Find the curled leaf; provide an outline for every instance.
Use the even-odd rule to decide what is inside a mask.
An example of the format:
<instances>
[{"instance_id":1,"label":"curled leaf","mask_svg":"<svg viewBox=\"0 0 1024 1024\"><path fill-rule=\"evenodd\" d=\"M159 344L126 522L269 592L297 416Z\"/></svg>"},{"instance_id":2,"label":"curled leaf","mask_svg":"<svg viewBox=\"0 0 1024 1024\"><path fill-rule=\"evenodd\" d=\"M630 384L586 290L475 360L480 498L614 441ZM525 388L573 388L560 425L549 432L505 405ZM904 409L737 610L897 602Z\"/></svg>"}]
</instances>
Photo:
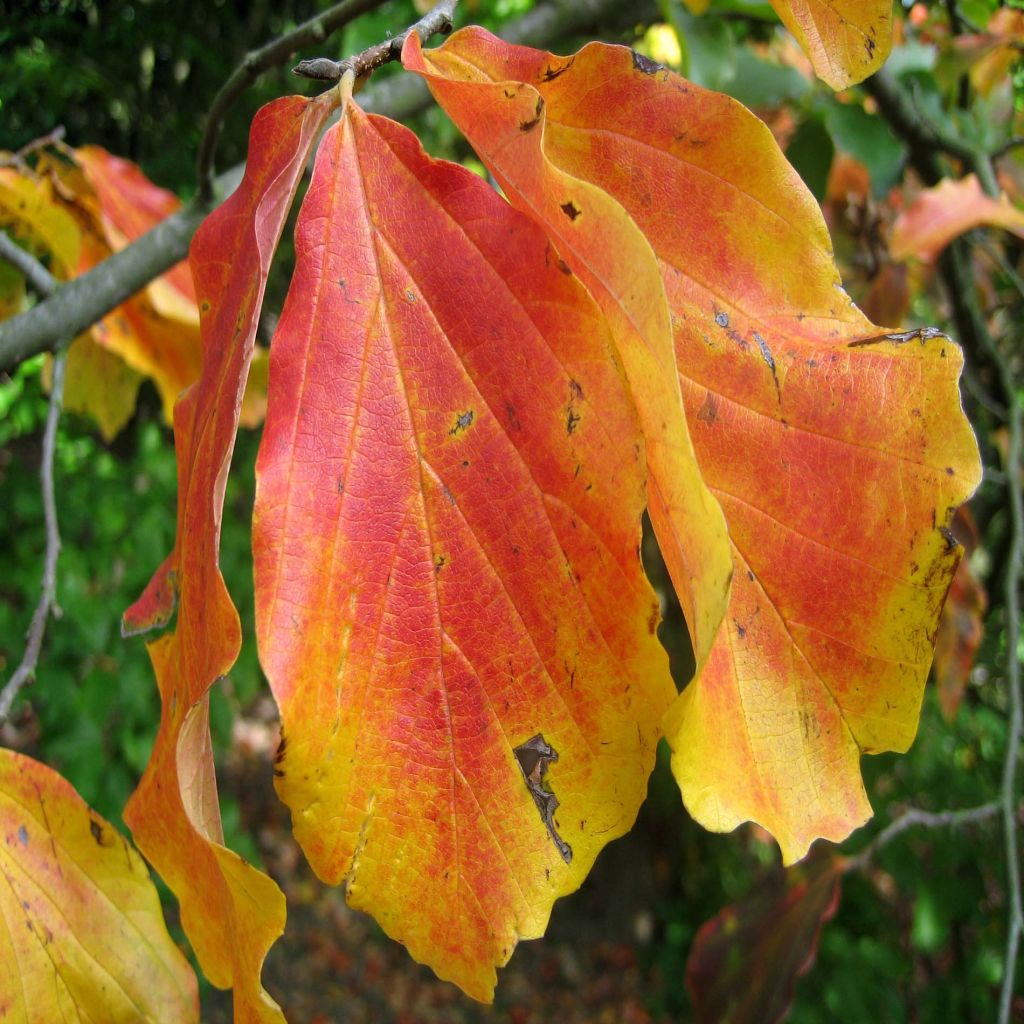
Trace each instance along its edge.
<instances>
[{"instance_id":1,"label":"curled leaf","mask_svg":"<svg viewBox=\"0 0 1024 1024\"><path fill-rule=\"evenodd\" d=\"M182 922L205 974L217 986L235 988L236 1020L282 1022L281 1011L262 988L259 972L267 949L285 927L284 897L272 880L223 846L208 723L209 688L234 665L240 646L240 622L217 564L224 491L269 265L303 169L333 101L330 96L313 101L288 96L263 107L253 122L245 176L238 190L203 222L193 240L190 257L202 319L203 373L175 407L175 437L178 467L178 522L175 546L139 601L124 614L123 632L136 633L167 624L176 613L174 629L148 645L162 699L161 721L149 765L124 814L138 845L180 900Z\"/></svg>"}]
</instances>

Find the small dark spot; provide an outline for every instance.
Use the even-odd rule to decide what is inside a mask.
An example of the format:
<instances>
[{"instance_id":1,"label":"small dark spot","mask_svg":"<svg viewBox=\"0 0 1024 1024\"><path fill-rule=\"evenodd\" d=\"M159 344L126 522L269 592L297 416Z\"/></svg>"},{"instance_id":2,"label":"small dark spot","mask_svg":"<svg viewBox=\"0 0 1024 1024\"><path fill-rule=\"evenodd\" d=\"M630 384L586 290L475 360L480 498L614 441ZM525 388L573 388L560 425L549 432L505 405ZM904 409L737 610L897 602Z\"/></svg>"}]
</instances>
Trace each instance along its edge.
<instances>
[{"instance_id":1,"label":"small dark spot","mask_svg":"<svg viewBox=\"0 0 1024 1024\"><path fill-rule=\"evenodd\" d=\"M274 764L280 764L284 759L286 751L286 737L282 731L277 751L274 760Z\"/></svg>"},{"instance_id":2,"label":"small dark spot","mask_svg":"<svg viewBox=\"0 0 1024 1024\"><path fill-rule=\"evenodd\" d=\"M742 640L746 635L746 628L737 621L733 620L736 627L737 633L738 638Z\"/></svg>"},{"instance_id":3,"label":"small dark spot","mask_svg":"<svg viewBox=\"0 0 1024 1024\"><path fill-rule=\"evenodd\" d=\"M20 825L17 832L19 842L20 842L23 847L28 845L28 835L26 827L24 825Z\"/></svg>"},{"instance_id":4,"label":"small dark spot","mask_svg":"<svg viewBox=\"0 0 1024 1024\"><path fill-rule=\"evenodd\" d=\"M654 61L650 58L633 50L632 55L634 68L644 74L650 75L662 70L664 70L664 66Z\"/></svg>"},{"instance_id":5,"label":"small dark spot","mask_svg":"<svg viewBox=\"0 0 1024 1024\"><path fill-rule=\"evenodd\" d=\"M568 383L569 389L573 400L582 400L584 396L582 386L574 379L570 379Z\"/></svg>"},{"instance_id":6,"label":"small dark spot","mask_svg":"<svg viewBox=\"0 0 1024 1024\"><path fill-rule=\"evenodd\" d=\"M954 476L955 472L953 468L951 467L947 467L946 466L945 471L948 476Z\"/></svg>"},{"instance_id":7,"label":"small dark spot","mask_svg":"<svg viewBox=\"0 0 1024 1024\"><path fill-rule=\"evenodd\" d=\"M567 411L566 430L568 436L574 433L582 417L570 406Z\"/></svg>"},{"instance_id":8,"label":"small dark spot","mask_svg":"<svg viewBox=\"0 0 1024 1024\"><path fill-rule=\"evenodd\" d=\"M581 212L571 200L561 204L560 208L565 215L568 216L571 221L575 221L577 219Z\"/></svg>"},{"instance_id":9,"label":"small dark spot","mask_svg":"<svg viewBox=\"0 0 1024 1024\"><path fill-rule=\"evenodd\" d=\"M439 575L447 560L445 555L439 555L435 557L433 562L435 573Z\"/></svg>"},{"instance_id":10,"label":"small dark spot","mask_svg":"<svg viewBox=\"0 0 1024 1024\"><path fill-rule=\"evenodd\" d=\"M344 479L339 477L337 481L336 489L338 494L340 495L344 494L345 488Z\"/></svg>"},{"instance_id":11,"label":"small dark spot","mask_svg":"<svg viewBox=\"0 0 1024 1024\"><path fill-rule=\"evenodd\" d=\"M102 825L94 819L90 819L89 827L94 840L98 845L103 846L104 844L104 835Z\"/></svg>"},{"instance_id":12,"label":"small dark spot","mask_svg":"<svg viewBox=\"0 0 1024 1024\"><path fill-rule=\"evenodd\" d=\"M527 132L533 129L539 123L544 107L544 101L542 97L538 97L535 111L535 115L531 120L520 122L519 129L522 132Z\"/></svg>"},{"instance_id":13,"label":"small dark spot","mask_svg":"<svg viewBox=\"0 0 1024 1024\"><path fill-rule=\"evenodd\" d=\"M469 460L463 460L462 462L462 466L463 468L467 468L471 465L470 464Z\"/></svg>"},{"instance_id":14,"label":"small dark spot","mask_svg":"<svg viewBox=\"0 0 1024 1024\"><path fill-rule=\"evenodd\" d=\"M873 56L876 46L875 40L868 35L865 39L865 45L868 58L870 60Z\"/></svg>"},{"instance_id":15,"label":"small dark spot","mask_svg":"<svg viewBox=\"0 0 1024 1024\"><path fill-rule=\"evenodd\" d=\"M752 582L755 580L755 575L753 571L748 569L747 574L748 580Z\"/></svg>"},{"instance_id":16,"label":"small dark spot","mask_svg":"<svg viewBox=\"0 0 1024 1024\"><path fill-rule=\"evenodd\" d=\"M204 299L200 304L200 313L205 314L209 312L211 307L210 302Z\"/></svg>"},{"instance_id":17,"label":"small dark spot","mask_svg":"<svg viewBox=\"0 0 1024 1024\"><path fill-rule=\"evenodd\" d=\"M405 295L406 299L411 303L415 303L416 299L415 295L411 289L405 289Z\"/></svg>"},{"instance_id":18,"label":"small dark spot","mask_svg":"<svg viewBox=\"0 0 1024 1024\"><path fill-rule=\"evenodd\" d=\"M564 274L568 276L572 276L572 271L568 264L562 259L558 257L556 264L559 270Z\"/></svg>"},{"instance_id":19,"label":"small dark spot","mask_svg":"<svg viewBox=\"0 0 1024 1024\"><path fill-rule=\"evenodd\" d=\"M957 548L958 542L955 536L949 528L945 526L938 527L938 529L947 545L947 553L951 552Z\"/></svg>"},{"instance_id":20,"label":"small dark spot","mask_svg":"<svg viewBox=\"0 0 1024 1024\"><path fill-rule=\"evenodd\" d=\"M540 76L540 81L545 82L550 82L568 70L574 63L576 57L570 57L564 64L556 68L549 65Z\"/></svg>"},{"instance_id":21,"label":"small dark spot","mask_svg":"<svg viewBox=\"0 0 1024 1024\"><path fill-rule=\"evenodd\" d=\"M466 431L472 425L474 418L474 413L471 409L467 411L457 414L456 418L453 425L449 431L449 435L455 436L462 432Z\"/></svg>"},{"instance_id":22,"label":"small dark spot","mask_svg":"<svg viewBox=\"0 0 1024 1024\"><path fill-rule=\"evenodd\" d=\"M713 394L708 392L697 415L698 421L704 422L710 425L714 423L717 417L717 400Z\"/></svg>"},{"instance_id":23,"label":"small dark spot","mask_svg":"<svg viewBox=\"0 0 1024 1024\"><path fill-rule=\"evenodd\" d=\"M715 322L719 327L726 328L729 326L729 316L724 312L716 311L714 318Z\"/></svg>"}]
</instances>

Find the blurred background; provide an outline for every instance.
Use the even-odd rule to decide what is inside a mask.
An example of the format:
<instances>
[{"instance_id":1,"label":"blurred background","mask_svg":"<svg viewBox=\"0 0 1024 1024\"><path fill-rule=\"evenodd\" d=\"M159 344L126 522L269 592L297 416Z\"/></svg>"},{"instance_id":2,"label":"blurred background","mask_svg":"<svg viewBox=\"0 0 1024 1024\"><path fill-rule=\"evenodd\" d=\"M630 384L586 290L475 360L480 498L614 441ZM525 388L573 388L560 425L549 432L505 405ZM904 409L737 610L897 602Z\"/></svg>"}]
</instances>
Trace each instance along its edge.
<instances>
[{"instance_id":1,"label":"blurred background","mask_svg":"<svg viewBox=\"0 0 1024 1024\"><path fill-rule=\"evenodd\" d=\"M1003 837L997 818L964 827L907 829L859 868L816 882L816 864L834 864L820 848L803 875L785 877L774 841L753 826L724 837L707 833L687 818L663 748L636 829L606 849L581 891L557 903L546 939L521 945L500 977L494 1009L482 1008L436 978L313 878L289 834L287 812L273 794L270 763L277 745L276 713L255 657L249 534L258 428L241 431L226 498L221 564L247 633L242 653L226 684L212 691L212 722L228 845L271 872L289 895L289 929L267 959L266 985L294 1021L677 1021L721 1019L695 1003L683 979L699 928L729 907L736 939L718 977L724 984L765 991L764 1014L729 1019L776 1020L790 1003L791 977L800 969L787 1019L795 1022L994 1021L1003 969L1007 892ZM50 624L36 684L25 690L0 740L56 766L100 813L123 828L120 811L145 766L160 710L144 643L119 638L119 619L173 544L176 493L173 443L157 390L145 382L133 418L108 442L88 417L69 412L61 422L55 467L62 536L57 595L64 617ZM583 29L547 41L548 48L571 53L588 37L625 42L706 86L735 95L766 121L824 210L848 291L876 322L899 328L927 324L961 335L938 265L913 247L893 250L893 227L925 186L870 86L835 93L818 81L768 4L752 0L628 3ZM0 148L14 151L62 125L68 145L97 144L138 163L152 181L187 199L195 190L195 156L209 102L245 53L328 5L318 0L149 0L53 0L34 4L0 1ZM963 399L981 444L986 479L956 528L968 552L949 601L916 741L908 755L865 757L863 768L876 819L842 845L854 855L904 810L970 809L999 796L1007 735L1006 664L1020 652L1005 630L1002 579L1011 538L1005 484L1021 467L1006 465L1006 414L991 358L962 337L968 359ZM919 111L994 154L1005 201L1017 209L1024 182L1017 141L1024 123L1024 12L992 0L894 6L898 36L888 71ZM45 540L38 473L46 399L42 356L0 379L0 680L17 664L38 591ZM1020 225L1006 230L976 224L962 240L988 324L1018 381L1022 316ZM265 75L231 111L222 129L218 169L242 162L251 116L261 104L283 93L316 91L284 69ZM304 56L346 56L410 24L426 6L392 0ZM681 688L692 670L685 628L651 541L644 556L666 607L662 634ZM443 114L430 106L407 118L430 153L481 167ZM462 0L457 23L480 22L498 31L534 13L532 0ZM288 286L288 230L268 288L266 334ZM228 1020L227 1001L207 989L203 1020ZM1024 1020L1024 983L1019 983L1013 1019ZM944 173L958 181L966 168L952 160Z\"/></svg>"}]
</instances>

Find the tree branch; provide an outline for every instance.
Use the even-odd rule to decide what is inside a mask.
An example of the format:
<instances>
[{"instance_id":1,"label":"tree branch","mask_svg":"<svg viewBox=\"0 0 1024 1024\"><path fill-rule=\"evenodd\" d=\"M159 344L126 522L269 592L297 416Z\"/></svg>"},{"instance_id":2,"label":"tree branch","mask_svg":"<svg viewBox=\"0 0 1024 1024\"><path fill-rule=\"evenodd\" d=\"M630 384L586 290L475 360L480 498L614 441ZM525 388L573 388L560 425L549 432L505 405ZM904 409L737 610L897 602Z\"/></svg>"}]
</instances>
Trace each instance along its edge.
<instances>
[{"instance_id":1,"label":"tree branch","mask_svg":"<svg viewBox=\"0 0 1024 1024\"><path fill-rule=\"evenodd\" d=\"M343 0L332 7L308 20L291 31L247 55L217 93L208 111L197 156L198 193L201 202L209 201L213 194L213 162L221 125L227 112L239 97L266 71L289 60L298 50L315 43L321 43L333 32L362 14L381 5L384 0Z\"/></svg>"},{"instance_id":2,"label":"tree branch","mask_svg":"<svg viewBox=\"0 0 1024 1024\"><path fill-rule=\"evenodd\" d=\"M188 204L143 236L84 275L64 284L56 294L28 311L0 323L0 372L37 354L51 349L66 337L79 334L186 256L190 240L210 205L199 201ZM564 37L590 31L611 21L615 25L631 25L655 15L653 0L638 0L636 5L624 5L618 0L577 0L573 3L544 4L505 26L502 37L512 43L551 46ZM358 99L363 109L401 120L420 112L431 103L428 89L419 77L405 74L369 87ZM217 188L226 194L241 177L241 168L234 168L217 177Z\"/></svg>"},{"instance_id":3,"label":"tree branch","mask_svg":"<svg viewBox=\"0 0 1024 1024\"><path fill-rule=\"evenodd\" d=\"M370 74L376 69L390 62L400 60L403 45L410 33L416 32L423 43L436 34L448 34L452 31L454 12L459 0L440 0L427 14L403 32L383 42L369 47L357 55L338 62L325 58L317 58L302 61L292 69L293 74L317 80L334 82L340 80L345 71L352 69L357 79Z\"/></svg>"},{"instance_id":4,"label":"tree branch","mask_svg":"<svg viewBox=\"0 0 1024 1024\"><path fill-rule=\"evenodd\" d=\"M950 810L932 813L917 809L910 809L898 817L879 833L861 852L850 858L847 864L847 870L864 870L879 851L905 832L915 827L936 828L958 827L995 818L1000 814L1001 806L999 802L994 801L977 807L961 810Z\"/></svg>"},{"instance_id":5,"label":"tree branch","mask_svg":"<svg viewBox=\"0 0 1024 1024\"><path fill-rule=\"evenodd\" d=\"M42 446L41 481L46 537L46 545L40 598L31 619L26 638L26 648L20 663L0 693L0 724L6 721L15 699L23 687L34 679L47 623L51 613L58 618L60 613L56 601L56 568L61 544L57 516L53 472L57 428L61 414L66 358L66 348L57 354L54 361L52 385ZM40 263L11 241L5 233L0 232L0 256L15 264L42 294L52 294L59 285Z\"/></svg>"}]
</instances>

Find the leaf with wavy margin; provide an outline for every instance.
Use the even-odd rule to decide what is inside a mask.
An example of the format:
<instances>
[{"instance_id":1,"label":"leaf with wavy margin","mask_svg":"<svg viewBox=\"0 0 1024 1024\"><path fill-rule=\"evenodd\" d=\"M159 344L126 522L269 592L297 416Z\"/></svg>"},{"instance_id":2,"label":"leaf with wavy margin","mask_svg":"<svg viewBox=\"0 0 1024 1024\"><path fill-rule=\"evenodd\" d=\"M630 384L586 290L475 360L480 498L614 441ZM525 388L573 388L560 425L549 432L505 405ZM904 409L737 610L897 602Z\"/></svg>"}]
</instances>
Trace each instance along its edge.
<instances>
[{"instance_id":1,"label":"leaf with wavy margin","mask_svg":"<svg viewBox=\"0 0 1024 1024\"><path fill-rule=\"evenodd\" d=\"M891 0L770 0L772 7L806 52L817 75L836 91L862 81L881 67L891 51L893 29Z\"/></svg>"},{"instance_id":2,"label":"leaf with wavy margin","mask_svg":"<svg viewBox=\"0 0 1024 1024\"><path fill-rule=\"evenodd\" d=\"M132 1024L141 1020L179 1024L199 1021L196 976L167 933L156 889L141 858L117 830L93 811L62 776L27 756L0 747L0 875L0 965L0 1020L39 1024L62 1020L85 1020Z\"/></svg>"},{"instance_id":3,"label":"leaf with wavy margin","mask_svg":"<svg viewBox=\"0 0 1024 1024\"><path fill-rule=\"evenodd\" d=\"M906 749L913 739L939 613L960 552L947 530L954 511L981 479L977 446L959 401L960 350L934 331L888 334L865 319L843 292L820 210L761 122L732 99L697 87L624 48L594 43L569 59L503 43L480 29L456 32L441 48L416 56L416 43L406 43L406 64L422 68L435 95L499 179L513 203L541 216L539 155L520 148L523 134L541 136L544 158L617 199L656 251L672 317L680 382L693 441L705 479L726 512L735 568L728 613L705 665L665 722L686 807L706 827L726 832L747 819L759 822L779 840L787 863L802 856L816 836L840 840L871 815L859 770L860 753ZM566 217L544 221L558 240ZM523 129L523 112L539 118L535 129ZM590 254L565 249L568 265ZM607 229L609 247L618 234L617 224ZM639 406L645 393L632 382Z\"/></svg>"},{"instance_id":4,"label":"leaf with wavy margin","mask_svg":"<svg viewBox=\"0 0 1024 1024\"><path fill-rule=\"evenodd\" d=\"M259 971L267 949L284 928L284 897L272 880L223 846L208 724L208 689L234 665L240 647L240 623L217 564L224 491L269 265L307 158L334 100L327 95L315 101L290 96L264 106L253 121L245 176L238 190L203 222L192 242L190 261L202 314L203 375L174 408L178 470L178 525L175 547L138 602L124 614L122 629L128 635L166 624L178 606L175 628L148 645L162 696L161 723L149 765L124 814L137 843L180 900L182 922L207 977L218 987L234 986L236 1021L282 1021L281 1012L261 987Z\"/></svg>"},{"instance_id":5,"label":"leaf with wavy margin","mask_svg":"<svg viewBox=\"0 0 1024 1024\"><path fill-rule=\"evenodd\" d=\"M653 763L660 717L675 695L657 637L658 608L637 554L645 486L641 436L601 312L537 228L470 171L426 156L410 131L350 104L321 146L297 228L297 267L271 350L270 403L259 457L254 533L258 641L261 659L281 709L284 739L277 767L279 793L292 809L294 830L316 872L331 884L344 880L350 904L369 911L418 958L480 1000L491 1000L496 976L518 939L542 935L555 899L578 888L603 845L632 827Z\"/></svg>"}]
</instances>

